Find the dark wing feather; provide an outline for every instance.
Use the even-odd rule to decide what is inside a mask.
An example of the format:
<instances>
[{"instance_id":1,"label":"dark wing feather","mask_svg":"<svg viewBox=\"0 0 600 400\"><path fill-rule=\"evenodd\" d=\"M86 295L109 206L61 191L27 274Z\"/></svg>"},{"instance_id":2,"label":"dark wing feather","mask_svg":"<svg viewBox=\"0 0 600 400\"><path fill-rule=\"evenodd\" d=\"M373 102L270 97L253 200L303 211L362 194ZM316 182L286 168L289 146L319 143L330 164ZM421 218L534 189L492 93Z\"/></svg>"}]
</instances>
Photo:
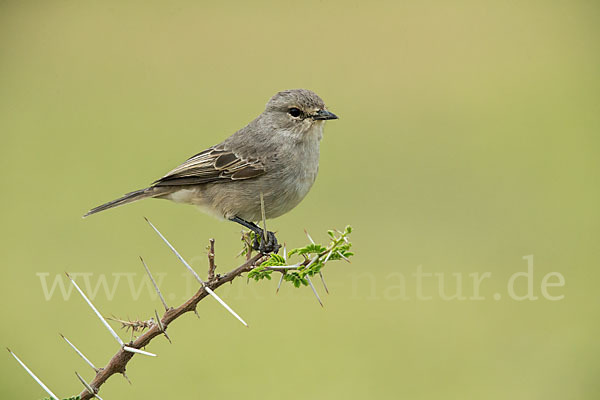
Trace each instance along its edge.
<instances>
[{"instance_id":1,"label":"dark wing feather","mask_svg":"<svg viewBox=\"0 0 600 400\"><path fill-rule=\"evenodd\" d=\"M250 179L261 175L266 172L263 164L258 159L248 159L241 157L233 152L219 147L214 147L197 154L189 159L179 166L171 171L163 177L153 183L153 186L194 185L213 182L219 182L235 180Z\"/></svg>"},{"instance_id":2,"label":"dark wing feather","mask_svg":"<svg viewBox=\"0 0 600 400\"><path fill-rule=\"evenodd\" d=\"M239 180L252 178L263 174L264 170L251 165L240 169L235 172L231 175L231 179L235 180Z\"/></svg>"}]
</instances>

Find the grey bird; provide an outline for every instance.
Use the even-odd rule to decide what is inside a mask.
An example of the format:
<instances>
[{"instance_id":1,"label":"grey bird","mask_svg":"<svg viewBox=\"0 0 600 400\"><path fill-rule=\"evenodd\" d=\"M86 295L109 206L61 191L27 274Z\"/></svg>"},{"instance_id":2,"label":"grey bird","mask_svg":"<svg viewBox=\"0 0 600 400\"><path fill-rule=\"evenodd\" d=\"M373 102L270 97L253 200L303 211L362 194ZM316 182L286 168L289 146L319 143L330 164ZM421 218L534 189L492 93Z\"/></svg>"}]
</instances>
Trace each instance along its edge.
<instances>
[{"instance_id":1,"label":"grey bird","mask_svg":"<svg viewBox=\"0 0 600 400\"><path fill-rule=\"evenodd\" d=\"M327 109L322 99L314 92L303 88L278 92L268 102L264 111L257 118L222 142L195 155L146 188L127 193L122 197L94 208L87 212L84 217L118 206L146 198L160 198L194 205L215 216L236 222L253 231L262 240L254 242L255 249L265 252L277 251L280 247L273 232L264 232L255 222L262 220L261 193L264 200L266 219L280 216L290 211L305 197L316 179L319 163L319 145L322 138L324 121L339 118Z\"/></svg>"}]
</instances>

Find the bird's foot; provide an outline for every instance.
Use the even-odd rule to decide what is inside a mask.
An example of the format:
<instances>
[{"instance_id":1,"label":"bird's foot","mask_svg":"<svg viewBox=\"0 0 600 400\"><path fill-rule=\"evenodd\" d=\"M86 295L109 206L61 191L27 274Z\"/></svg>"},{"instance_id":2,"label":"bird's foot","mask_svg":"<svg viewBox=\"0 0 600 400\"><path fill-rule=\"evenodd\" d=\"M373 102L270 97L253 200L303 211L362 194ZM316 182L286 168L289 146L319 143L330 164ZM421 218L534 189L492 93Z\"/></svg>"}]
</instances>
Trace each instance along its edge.
<instances>
[{"instance_id":1,"label":"bird's foot","mask_svg":"<svg viewBox=\"0 0 600 400\"><path fill-rule=\"evenodd\" d=\"M265 254L272 253L277 253L281 247L281 245L279 245L274 232L268 231L267 230L265 239L265 231L261 229L261 232L255 234L253 245L253 249L256 251L259 251ZM260 241L258 240L260 236Z\"/></svg>"}]
</instances>

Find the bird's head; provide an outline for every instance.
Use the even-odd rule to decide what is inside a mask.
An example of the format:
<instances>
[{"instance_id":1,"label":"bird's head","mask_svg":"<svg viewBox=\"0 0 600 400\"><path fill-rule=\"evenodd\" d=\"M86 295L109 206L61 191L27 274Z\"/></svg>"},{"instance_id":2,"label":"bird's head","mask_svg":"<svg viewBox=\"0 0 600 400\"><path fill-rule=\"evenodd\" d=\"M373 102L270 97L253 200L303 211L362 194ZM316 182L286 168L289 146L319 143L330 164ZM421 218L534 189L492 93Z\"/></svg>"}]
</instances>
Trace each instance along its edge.
<instances>
[{"instance_id":1,"label":"bird's head","mask_svg":"<svg viewBox=\"0 0 600 400\"><path fill-rule=\"evenodd\" d=\"M272 97L267 104L264 115L268 117L270 123L279 129L299 135L303 135L315 131L314 128L318 128L317 131L321 132L324 121L339 118L327 109L322 99L315 93L309 90L303 89L294 89L279 92Z\"/></svg>"}]
</instances>

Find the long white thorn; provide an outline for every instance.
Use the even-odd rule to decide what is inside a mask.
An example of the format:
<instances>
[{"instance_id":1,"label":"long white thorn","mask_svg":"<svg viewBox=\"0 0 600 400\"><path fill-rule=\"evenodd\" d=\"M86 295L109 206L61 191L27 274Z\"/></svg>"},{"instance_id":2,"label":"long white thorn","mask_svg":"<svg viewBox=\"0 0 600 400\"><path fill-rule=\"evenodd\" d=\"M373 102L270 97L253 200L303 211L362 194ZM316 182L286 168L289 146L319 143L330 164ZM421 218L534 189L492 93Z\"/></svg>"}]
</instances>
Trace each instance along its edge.
<instances>
[{"instance_id":1,"label":"long white thorn","mask_svg":"<svg viewBox=\"0 0 600 400\"><path fill-rule=\"evenodd\" d=\"M160 232L146 217L145 219L152 228L174 253L177 257L186 267L190 272L209 294L215 298L218 302L243 324L248 327L248 324L230 307L211 289L207 285L171 244Z\"/></svg>"},{"instance_id":2,"label":"long white thorn","mask_svg":"<svg viewBox=\"0 0 600 400\"><path fill-rule=\"evenodd\" d=\"M339 251L336 251L339 256L347 262L350 263L352 262Z\"/></svg>"},{"instance_id":3,"label":"long white thorn","mask_svg":"<svg viewBox=\"0 0 600 400\"><path fill-rule=\"evenodd\" d=\"M324 307L322 302L317 292L308 275L306 275L306 278L310 286L318 301L322 308L323 307Z\"/></svg>"},{"instance_id":4,"label":"long white thorn","mask_svg":"<svg viewBox=\"0 0 600 400\"><path fill-rule=\"evenodd\" d=\"M75 371L75 373L77 377L84 386L89 393L94 397L100 400L102 400L102 398L98 396L91 386Z\"/></svg>"},{"instance_id":5,"label":"long white thorn","mask_svg":"<svg viewBox=\"0 0 600 400\"><path fill-rule=\"evenodd\" d=\"M93 370L97 373L99 370L78 348L67 339L64 335L60 334L60 335L70 346Z\"/></svg>"},{"instance_id":6,"label":"long white thorn","mask_svg":"<svg viewBox=\"0 0 600 400\"><path fill-rule=\"evenodd\" d=\"M32 371L8 348L7 349L8 351L17 361L25 370L42 388L52 399L56 400L60 400L60 398L53 393Z\"/></svg>"},{"instance_id":7,"label":"long white thorn","mask_svg":"<svg viewBox=\"0 0 600 400\"><path fill-rule=\"evenodd\" d=\"M157 355L153 353L147 352L146 351L135 348L128 346L122 346L123 350L133 353L136 353L148 356L156 357Z\"/></svg>"},{"instance_id":8,"label":"long white thorn","mask_svg":"<svg viewBox=\"0 0 600 400\"><path fill-rule=\"evenodd\" d=\"M330 251L323 262L323 264L327 263L329 259L333 252L333 249L331 250Z\"/></svg>"},{"instance_id":9,"label":"long white thorn","mask_svg":"<svg viewBox=\"0 0 600 400\"><path fill-rule=\"evenodd\" d=\"M319 255L317 255L309 262L310 263L306 265L305 269L308 269L319 257Z\"/></svg>"},{"instance_id":10,"label":"long white thorn","mask_svg":"<svg viewBox=\"0 0 600 400\"><path fill-rule=\"evenodd\" d=\"M325 282L324 277L321 271L319 271L319 273L322 283L327 294L329 294L328 288Z\"/></svg>"},{"instance_id":11,"label":"long white thorn","mask_svg":"<svg viewBox=\"0 0 600 400\"><path fill-rule=\"evenodd\" d=\"M314 245L315 243L314 241L306 229L304 229L304 231L306 235L310 242Z\"/></svg>"},{"instance_id":12,"label":"long white thorn","mask_svg":"<svg viewBox=\"0 0 600 400\"><path fill-rule=\"evenodd\" d=\"M245 326L248 327L248 324L230 307L211 289L207 286L205 285L204 287L206 291L210 294L225 308Z\"/></svg>"},{"instance_id":13,"label":"long white thorn","mask_svg":"<svg viewBox=\"0 0 600 400\"><path fill-rule=\"evenodd\" d=\"M279 292L282 282L284 278L284 273L282 273L282 274L279 281L276 292L276 294Z\"/></svg>"},{"instance_id":14,"label":"long white thorn","mask_svg":"<svg viewBox=\"0 0 600 400\"><path fill-rule=\"evenodd\" d=\"M166 330L162 323L161 319L156 310L155 311L156 322L160 330L168 340L171 344L172 343L171 340L166 332Z\"/></svg>"},{"instance_id":15,"label":"long white thorn","mask_svg":"<svg viewBox=\"0 0 600 400\"><path fill-rule=\"evenodd\" d=\"M166 311L170 310L160 290L151 273L145 262L141 256L140 255L140 259L152 283Z\"/></svg>"},{"instance_id":16,"label":"long white thorn","mask_svg":"<svg viewBox=\"0 0 600 400\"><path fill-rule=\"evenodd\" d=\"M292 269L296 269L302 264L300 263L296 263L298 264L291 265L275 266L270 266L264 268L267 270L279 270L283 271Z\"/></svg>"},{"instance_id":17,"label":"long white thorn","mask_svg":"<svg viewBox=\"0 0 600 400\"><path fill-rule=\"evenodd\" d=\"M319 273L322 283L327 294L329 294L329 291L324 279L324 277L321 271L319 271ZM333 252L333 248L332 250L330 250L325 259L323 262L323 265L325 265L328 261Z\"/></svg>"},{"instance_id":18,"label":"long white thorn","mask_svg":"<svg viewBox=\"0 0 600 400\"><path fill-rule=\"evenodd\" d=\"M74 286L84 299L90 307L95 313L111 334L120 345L120 346L124 346L124 342L122 340L112 328L105 319L91 302L85 294L75 282L67 272L67 276L71 281Z\"/></svg>"}]
</instances>

